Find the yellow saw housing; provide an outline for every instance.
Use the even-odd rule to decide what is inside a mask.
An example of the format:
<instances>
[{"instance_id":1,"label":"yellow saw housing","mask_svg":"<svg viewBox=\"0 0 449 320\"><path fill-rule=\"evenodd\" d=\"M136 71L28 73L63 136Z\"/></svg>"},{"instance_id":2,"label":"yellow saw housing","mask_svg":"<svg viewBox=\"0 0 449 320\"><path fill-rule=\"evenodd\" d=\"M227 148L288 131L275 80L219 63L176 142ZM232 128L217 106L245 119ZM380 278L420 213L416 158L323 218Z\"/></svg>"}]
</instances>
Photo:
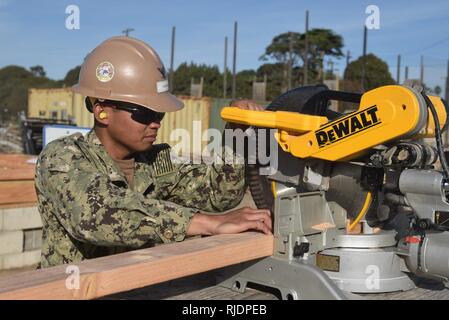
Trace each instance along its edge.
<instances>
[{"instance_id":1,"label":"yellow saw housing","mask_svg":"<svg viewBox=\"0 0 449 320\"><path fill-rule=\"evenodd\" d=\"M434 137L435 133L435 126L433 118L421 94L409 87L393 85L376 88L363 94L360 102L359 109L329 122L326 117L309 115L292 112L280 111L260 111L244 110L234 107L224 107L221 112L221 116L225 121L267 128L274 128L278 130L275 136L282 149L296 157L303 158L309 157L332 161L338 161L349 160L378 145L397 139L412 139ZM445 125L447 116L446 109L440 97L428 96L437 112L441 129Z\"/></svg>"}]
</instances>

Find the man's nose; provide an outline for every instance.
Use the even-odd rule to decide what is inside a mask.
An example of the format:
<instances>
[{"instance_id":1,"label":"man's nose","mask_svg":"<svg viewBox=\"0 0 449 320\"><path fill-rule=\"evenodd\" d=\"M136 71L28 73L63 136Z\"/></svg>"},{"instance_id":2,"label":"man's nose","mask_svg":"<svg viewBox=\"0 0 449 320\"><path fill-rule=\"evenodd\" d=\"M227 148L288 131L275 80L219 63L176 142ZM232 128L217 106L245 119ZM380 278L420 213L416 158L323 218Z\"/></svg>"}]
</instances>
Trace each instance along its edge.
<instances>
[{"instance_id":1,"label":"man's nose","mask_svg":"<svg viewBox=\"0 0 449 320\"><path fill-rule=\"evenodd\" d=\"M155 129L156 130L160 128L161 124L160 122L151 122L149 126L150 126L151 129Z\"/></svg>"}]
</instances>

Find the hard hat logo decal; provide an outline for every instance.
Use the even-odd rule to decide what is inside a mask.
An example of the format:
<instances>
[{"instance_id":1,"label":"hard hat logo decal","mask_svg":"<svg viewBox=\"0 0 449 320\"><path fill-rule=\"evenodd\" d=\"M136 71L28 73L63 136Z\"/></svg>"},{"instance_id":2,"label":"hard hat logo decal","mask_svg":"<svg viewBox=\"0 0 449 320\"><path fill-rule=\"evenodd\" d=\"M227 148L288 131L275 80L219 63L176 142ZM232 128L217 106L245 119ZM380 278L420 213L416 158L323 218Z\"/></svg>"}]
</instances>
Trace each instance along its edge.
<instances>
[{"instance_id":1,"label":"hard hat logo decal","mask_svg":"<svg viewBox=\"0 0 449 320\"><path fill-rule=\"evenodd\" d=\"M157 92L160 93L166 92L170 89L169 88L168 80L164 80L160 81L157 81Z\"/></svg>"},{"instance_id":2,"label":"hard hat logo decal","mask_svg":"<svg viewBox=\"0 0 449 320\"><path fill-rule=\"evenodd\" d=\"M106 61L99 64L96 69L96 76L99 81L103 82L107 82L111 80L113 78L114 74L114 66L109 62Z\"/></svg>"}]
</instances>

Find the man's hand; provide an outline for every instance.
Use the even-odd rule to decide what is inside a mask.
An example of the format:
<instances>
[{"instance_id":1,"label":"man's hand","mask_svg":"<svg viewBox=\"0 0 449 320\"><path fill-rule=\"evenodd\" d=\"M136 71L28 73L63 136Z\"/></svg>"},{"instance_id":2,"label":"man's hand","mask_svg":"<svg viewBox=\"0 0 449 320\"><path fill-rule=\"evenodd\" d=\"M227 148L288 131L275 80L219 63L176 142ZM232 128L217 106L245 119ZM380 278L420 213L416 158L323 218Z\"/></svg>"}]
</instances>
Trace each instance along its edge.
<instances>
[{"instance_id":1,"label":"man's hand","mask_svg":"<svg viewBox=\"0 0 449 320\"><path fill-rule=\"evenodd\" d=\"M231 234L240 233L249 230L255 230L260 231L266 234L272 234L272 221L270 211L267 209L254 209L247 207L238 209L222 215L217 215L197 214L193 217L190 225L187 231L187 235L206 235Z\"/></svg>"},{"instance_id":2,"label":"man's hand","mask_svg":"<svg viewBox=\"0 0 449 320\"><path fill-rule=\"evenodd\" d=\"M264 110L263 106L259 105L257 102L250 100L243 99L241 100L233 100L230 104L230 106L232 106L247 110L251 110L258 111Z\"/></svg>"},{"instance_id":3,"label":"man's hand","mask_svg":"<svg viewBox=\"0 0 449 320\"><path fill-rule=\"evenodd\" d=\"M233 100L230 104L230 106L238 107L238 108L246 110L260 111L264 111L264 107L255 102L256 101L241 99L243 100ZM244 132L248 127L247 125L232 123L227 123L227 128L234 129L242 129Z\"/></svg>"}]
</instances>

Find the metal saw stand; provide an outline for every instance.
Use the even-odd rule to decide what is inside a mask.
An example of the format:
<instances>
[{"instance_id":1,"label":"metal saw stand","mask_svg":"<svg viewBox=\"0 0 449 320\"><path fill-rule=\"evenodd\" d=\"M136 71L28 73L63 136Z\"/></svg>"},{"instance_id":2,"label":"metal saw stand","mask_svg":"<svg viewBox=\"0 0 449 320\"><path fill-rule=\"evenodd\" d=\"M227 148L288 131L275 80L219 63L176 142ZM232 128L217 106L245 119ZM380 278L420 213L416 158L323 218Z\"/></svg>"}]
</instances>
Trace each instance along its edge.
<instances>
[{"instance_id":1,"label":"metal saw stand","mask_svg":"<svg viewBox=\"0 0 449 320\"><path fill-rule=\"evenodd\" d=\"M393 232L384 232L355 235L346 235L346 211L336 203L326 201L324 192L320 191L301 193L297 193L295 188L284 188L278 191L275 201L275 223L274 227L275 251L273 256L227 268L219 279L219 285L243 293L250 282L279 290L283 299L344 299L358 297L352 293L373 293L410 290L415 287L411 279L403 272L407 270L402 260L396 253L396 243Z\"/></svg>"}]
</instances>

